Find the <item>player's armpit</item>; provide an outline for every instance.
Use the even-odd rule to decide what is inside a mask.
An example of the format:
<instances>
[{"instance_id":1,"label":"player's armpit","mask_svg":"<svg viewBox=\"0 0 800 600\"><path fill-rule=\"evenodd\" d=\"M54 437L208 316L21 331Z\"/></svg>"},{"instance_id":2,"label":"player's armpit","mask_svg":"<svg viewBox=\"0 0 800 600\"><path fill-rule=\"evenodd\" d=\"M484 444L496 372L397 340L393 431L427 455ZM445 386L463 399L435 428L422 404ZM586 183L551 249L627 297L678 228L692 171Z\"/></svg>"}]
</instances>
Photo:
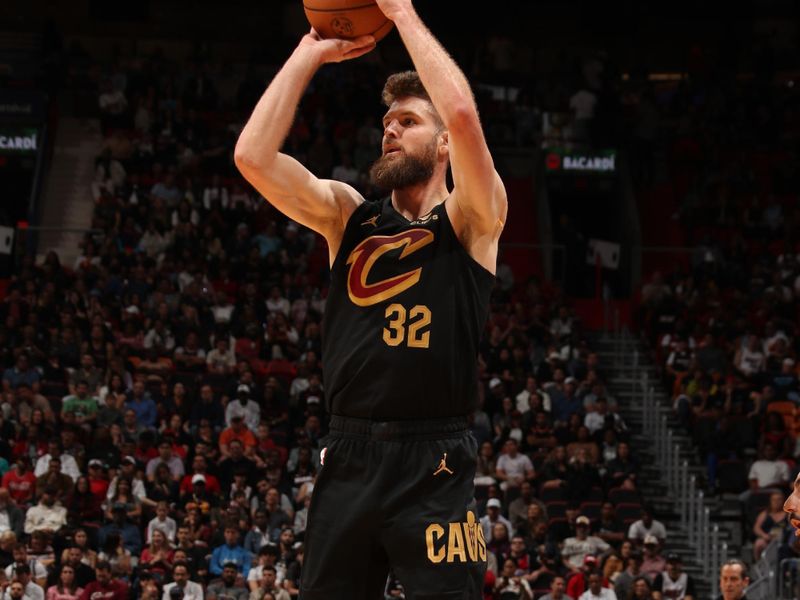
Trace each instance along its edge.
<instances>
[{"instance_id":1,"label":"player's armpit","mask_svg":"<svg viewBox=\"0 0 800 600\"><path fill-rule=\"evenodd\" d=\"M327 239L329 244L340 239L348 218L355 208L363 202L363 198L353 187L340 182L318 178L293 157L280 153L268 165L251 162L243 157L236 157L236 166L248 182L269 202L289 218L317 232Z\"/></svg>"}]
</instances>

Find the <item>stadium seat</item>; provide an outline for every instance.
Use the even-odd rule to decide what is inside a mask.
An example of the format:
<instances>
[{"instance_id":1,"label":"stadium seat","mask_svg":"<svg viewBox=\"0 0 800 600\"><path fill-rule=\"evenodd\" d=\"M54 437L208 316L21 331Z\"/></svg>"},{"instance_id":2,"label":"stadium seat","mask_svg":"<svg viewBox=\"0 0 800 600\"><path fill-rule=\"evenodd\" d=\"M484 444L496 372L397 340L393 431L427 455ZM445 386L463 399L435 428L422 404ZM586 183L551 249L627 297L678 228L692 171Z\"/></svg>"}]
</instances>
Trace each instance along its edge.
<instances>
[{"instance_id":1,"label":"stadium seat","mask_svg":"<svg viewBox=\"0 0 800 600\"><path fill-rule=\"evenodd\" d=\"M546 503L552 501L566 501L566 492L564 488L560 486L554 487L548 487L543 485L539 494L539 498L541 501Z\"/></svg>"},{"instance_id":2,"label":"stadium seat","mask_svg":"<svg viewBox=\"0 0 800 600\"><path fill-rule=\"evenodd\" d=\"M553 539L562 540L572 535L573 533L571 528L566 518L565 517L551 518L548 521L548 532Z\"/></svg>"},{"instance_id":3,"label":"stadium seat","mask_svg":"<svg viewBox=\"0 0 800 600\"><path fill-rule=\"evenodd\" d=\"M617 506L621 503L641 503L641 496L638 491L621 487L617 487L609 490L608 495L608 500Z\"/></svg>"},{"instance_id":4,"label":"stadium seat","mask_svg":"<svg viewBox=\"0 0 800 600\"><path fill-rule=\"evenodd\" d=\"M585 499L585 501L602 503L605 498L604 493L602 488L594 485L591 489L588 495Z\"/></svg>"},{"instance_id":5,"label":"stadium seat","mask_svg":"<svg viewBox=\"0 0 800 600\"><path fill-rule=\"evenodd\" d=\"M546 508L548 517L553 518L566 517L567 501L551 501L545 503Z\"/></svg>"},{"instance_id":6,"label":"stadium seat","mask_svg":"<svg viewBox=\"0 0 800 600\"><path fill-rule=\"evenodd\" d=\"M755 447L757 442L751 421L743 416L731 416L730 422L733 438L737 440L740 443L741 447Z\"/></svg>"},{"instance_id":7,"label":"stadium seat","mask_svg":"<svg viewBox=\"0 0 800 600\"><path fill-rule=\"evenodd\" d=\"M727 459L719 461L717 468L717 480L718 490L722 493L740 493L746 490L748 486L748 471L747 466L744 461L737 459Z\"/></svg>"},{"instance_id":8,"label":"stadium seat","mask_svg":"<svg viewBox=\"0 0 800 600\"><path fill-rule=\"evenodd\" d=\"M587 516L592 522L596 521L600 519L602 503L595 501L585 501L580 504L579 509L580 514Z\"/></svg>"},{"instance_id":9,"label":"stadium seat","mask_svg":"<svg viewBox=\"0 0 800 600\"><path fill-rule=\"evenodd\" d=\"M643 508L641 504L637 502L636 503L630 502L622 502L616 506L616 515L618 519L628 526L641 518Z\"/></svg>"}]
</instances>

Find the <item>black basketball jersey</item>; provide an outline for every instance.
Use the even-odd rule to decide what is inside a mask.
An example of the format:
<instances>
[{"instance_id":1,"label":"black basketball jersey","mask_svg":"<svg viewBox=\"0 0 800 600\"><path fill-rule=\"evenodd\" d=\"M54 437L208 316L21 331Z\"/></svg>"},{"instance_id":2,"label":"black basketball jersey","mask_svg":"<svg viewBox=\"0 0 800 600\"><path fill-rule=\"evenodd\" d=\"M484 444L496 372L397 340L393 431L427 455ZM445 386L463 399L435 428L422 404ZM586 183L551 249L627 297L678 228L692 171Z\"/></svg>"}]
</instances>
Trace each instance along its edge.
<instances>
[{"instance_id":1,"label":"black basketball jersey","mask_svg":"<svg viewBox=\"0 0 800 600\"><path fill-rule=\"evenodd\" d=\"M479 340L488 316L489 298L495 277L468 255L451 226L444 203L437 205L426 217L410 222L392 207L390 197L378 202L365 202L354 211L347 224L332 270L322 329L324 385L328 412L337 415L378 420L395 420L461 416L471 413L477 404L477 360Z\"/></svg>"}]
</instances>

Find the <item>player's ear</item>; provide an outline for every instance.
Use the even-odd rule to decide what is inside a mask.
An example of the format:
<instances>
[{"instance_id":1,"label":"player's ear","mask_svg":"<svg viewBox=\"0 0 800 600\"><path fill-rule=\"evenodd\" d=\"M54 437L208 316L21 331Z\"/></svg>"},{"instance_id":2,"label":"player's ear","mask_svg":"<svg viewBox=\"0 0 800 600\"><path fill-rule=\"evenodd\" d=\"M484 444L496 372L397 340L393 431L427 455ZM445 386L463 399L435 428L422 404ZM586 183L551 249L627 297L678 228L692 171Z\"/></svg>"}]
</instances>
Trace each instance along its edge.
<instances>
[{"instance_id":1,"label":"player's ear","mask_svg":"<svg viewBox=\"0 0 800 600\"><path fill-rule=\"evenodd\" d=\"M449 154L449 135L447 130L443 130L439 135L438 153L442 156Z\"/></svg>"}]
</instances>

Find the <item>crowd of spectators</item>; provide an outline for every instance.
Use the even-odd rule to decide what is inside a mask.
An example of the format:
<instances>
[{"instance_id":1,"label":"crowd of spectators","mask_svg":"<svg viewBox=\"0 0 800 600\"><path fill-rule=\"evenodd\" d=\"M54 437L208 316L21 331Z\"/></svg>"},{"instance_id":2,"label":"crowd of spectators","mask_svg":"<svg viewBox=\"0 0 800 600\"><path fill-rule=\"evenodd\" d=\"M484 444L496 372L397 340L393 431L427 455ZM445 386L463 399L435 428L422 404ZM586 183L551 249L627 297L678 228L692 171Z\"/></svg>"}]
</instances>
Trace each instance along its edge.
<instances>
[{"instance_id":1,"label":"crowd of spectators","mask_svg":"<svg viewBox=\"0 0 800 600\"><path fill-rule=\"evenodd\" d=\"M797 473L800 451L797 409L800 404L797 361L800 348L800 207L797 191L798 94L792 81L782 78L776 69L776 57L765 43L750 79L736 79L735 73L708 65L673 89L672 104L681 118L678 133L658 140L659 150L666 160L666 177L674 182L679 202L675 217L692 252L673 269L653 272L641 291L640 328L663 372L663 384L672 396L675 414L695 441L707 470L707 488L713 493L737 493L743 511L745 542L751 542L753 551L744 558L757 561L771 540L783 540L783 554L798 557L796 538L779 507Z\"/></svg>"},{"instance_id":2,"label":"crowd of spectators","mask_svg":"<svg viewBox=\"0 0 800 600\"><path fill-rule=\"evenodd\" d=\"M226 73L201 60L191 66L156 52L149 56L117 56L109 66L82 71L94 87L105 141L91 185L94 233L85 237L77 261L65 265L53 251L41 262L25 257L0 308L0 362L3 390L0 418L0 577L13 600L121 598L286 600L298 596L305 526L327 425L320 336L328 279L328 253L323 239L279 214L240 178L232 165L232 145L265 83L252 71L222 87ZM668 545L668 531L646 503L639 485L640 469L619 404L606 387L611 377L561 290L537 279L516 281L508 265L499 264L490 317L480 349L479 405L470 422L479 446L476 486L480 524L489 549L486 600L694 597L694 583ZM703 437L696 423L705 414L743 416L767 462L795 458L794 439L759 429L773 396L791 400L798 387L786 360L796 354L796 297L771 279L799 275L789 251L752 258L742 251L724 263L703 255L688 275L656 282L645 291L646 322L676 392L676 409L706 446L711 484L719 459L743 448L726 437L726 419L713 436ZM626 142L641 149L635 173L647 182L652 176L659 113L685 110L698 97L684 90L662 97L636 77L624 85L601 52L576 62L574 71L519 86L518 97L499 101L476 89L491 144L529 144L542 135L574 137L599 145ZM322 69L303 99L284 149L319 175L348 181L371 200L380 196L365 174L380 144L377 92L386 74L380 59ZM795 221L770 203L761 225L787 233ZM774 511L758 519L757 527L771 537L777 517ZM402 598L402 583L390 576L386 597ZM571 115L567 132L546 119L560 113ZM746 337L737 328L752 316L756 321ZM505 72L497 56L487 79ZM488 45L502 55L502 38ZM514 84L506 72L499 83Z\"/></svg>"}]
</instances>

